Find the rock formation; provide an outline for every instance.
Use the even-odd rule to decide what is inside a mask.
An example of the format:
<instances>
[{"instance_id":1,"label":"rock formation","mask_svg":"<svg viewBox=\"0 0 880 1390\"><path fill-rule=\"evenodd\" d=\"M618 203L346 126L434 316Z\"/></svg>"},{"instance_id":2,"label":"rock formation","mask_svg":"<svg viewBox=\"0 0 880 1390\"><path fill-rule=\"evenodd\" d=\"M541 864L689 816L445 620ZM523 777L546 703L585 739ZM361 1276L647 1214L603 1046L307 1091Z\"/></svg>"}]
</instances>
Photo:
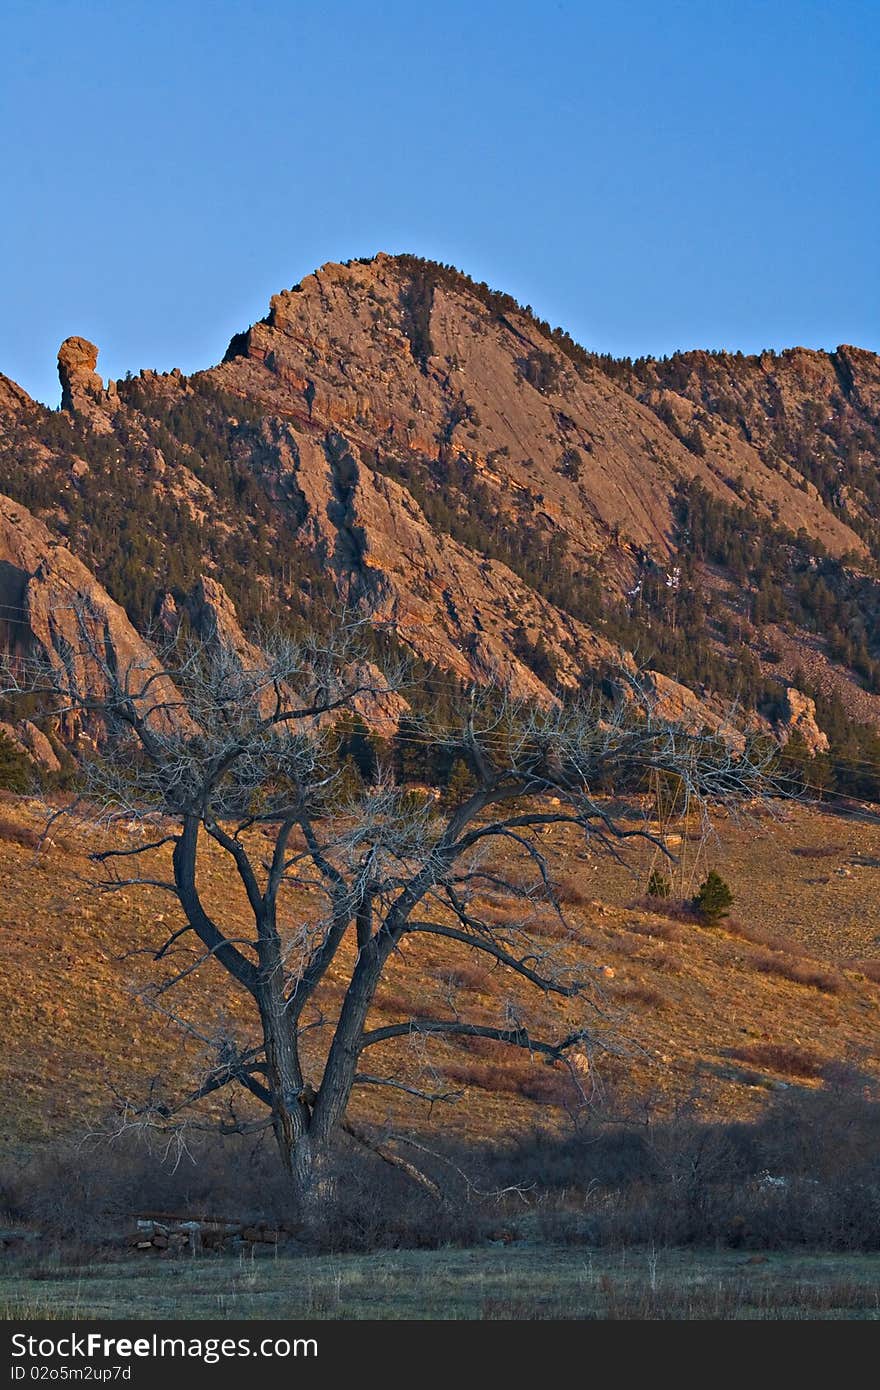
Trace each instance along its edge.
<instances>
[{"instance_id":1,"label":"rock formation","mask_svg":"<svg viewBox=\"0 0 880 1390\"><path fill-rule=\"evenodd\" d=\"M0 373L0 415L14 414L35 404L31 398L17 383Z\"/></svg>"},{"instance_id":2,"label":"rock formation","mask_svg":"<svg viewBox=\"0 0 880 1390\"><path fill-rule=\"evenodd\" d=\"M20 667L24 681L33 670L33 661L44 662L61 689L75 688L101 698L108 688L101 662L110 661L117 670L142 671L144 683L155 674L150 698L174 700L176 694L170 682L159 674L159 665L151 649L136 632L122 608L113 601L87 568L25 508L0 494L0 637L15 670ZM84 734L100 742L104 735L103 721L68 712L59 716L59 731L65 742L73 742ZM18 740L29 744L27 732ZM82 623L86 626L88 638L84 641Z\"/></svg>"},{"instance_id":3,"label":"rock formation","mask_svg":"<svg viewBox=\"0 0 880 1390\"><path fill-rule=\"evenodd\" d=\"M789 687L786 692L786 707L778 727L777 732L780 742L785 745L796 732L799 736L811 757L828 751L829 743L827 735L819 726L816 719L816 705L815 700L793 687Z\"/></svg>"},{"instance_id":4,"label":"rock formation","mask_svg":"<svg viewBox=\"0 0 880 1390\"><path fill-rule=\"evenodd\" d=\"M95 427L104 432L109 432L111 426L106 417L107 406L116 398L116 389L113 384L107 389L95 369L98 357L98 348L86 339L72 335L62 343L58 353L58 369L62 390L62 409L86 419Z\"/></svg>"}]
</instances>

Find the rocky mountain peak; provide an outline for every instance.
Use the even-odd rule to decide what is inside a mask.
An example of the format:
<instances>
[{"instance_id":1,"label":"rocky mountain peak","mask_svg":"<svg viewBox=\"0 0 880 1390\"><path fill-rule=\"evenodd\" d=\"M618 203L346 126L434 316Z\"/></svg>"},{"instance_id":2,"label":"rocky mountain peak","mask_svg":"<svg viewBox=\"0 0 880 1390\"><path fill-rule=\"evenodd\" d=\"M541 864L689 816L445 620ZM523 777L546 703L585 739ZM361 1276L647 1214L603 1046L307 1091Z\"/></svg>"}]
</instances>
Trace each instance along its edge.
<instances>
[{"instance_id":1,"label":"rocky mountain peak","mask_svg":"<svg viewBox=\"0 0 880 1390\"><path fill-rule=\"evenodd\" d=\"M733 703L783 742L793 727L819 752L837 700L866 726L880 724L880 629L877 624L880 505L876 466L880 395L880 358L846 345L829 354L800 348L752 356L698 351L635 361L591 354L506 296L450 267L412 257L383 255L324 266L272 297L264 317L233 338L221 363L191 375L146 371L106 387L98 371L98 346L82 337L67 338L58 354L64 411L45 411L0 377L0 488L81 560L141 633L174 631L183 613L203 640L221 640L246 665L257 659L262 625L318 625L339 600L368 614L377 639L413 656L450 705L459 686L496 682L521 699L562 699L631 660L663 710L689 727L716 727ZM390 704L367 721L390 729L399 711Z\"/></svg>"},{"instance_id":2,"label":"rocky mountain peak","mask_svg":"<svg viewBox=\"0 0 880 1390\"><path fill-rule=\"evenodd\" d=\"M0 413L11 414L34 405L33 400L23 388L0 372Z\"/></svg>"}]
</instances>

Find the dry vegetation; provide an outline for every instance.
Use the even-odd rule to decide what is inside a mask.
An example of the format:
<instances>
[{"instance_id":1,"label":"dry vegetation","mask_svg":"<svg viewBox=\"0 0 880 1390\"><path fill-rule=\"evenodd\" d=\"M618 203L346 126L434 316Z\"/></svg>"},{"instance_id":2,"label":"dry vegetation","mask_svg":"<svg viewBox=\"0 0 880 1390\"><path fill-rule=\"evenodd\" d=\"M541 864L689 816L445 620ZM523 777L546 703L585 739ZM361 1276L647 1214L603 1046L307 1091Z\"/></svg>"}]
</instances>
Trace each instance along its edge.
<instances>
[{"instance_id":1,"label":"dry vegetation","mask_svg":"<svg viewBox=\"0 0 880 1390\"><path fill-rule=\"evenodd\" d=\"M143 1094L153 1076L169 1069L193 1075L205 1060L167 1017L147 1008L136 992L166 966L150 954L176 924L174 901L154 888L98 896L90 886L88 852L111 838L122 845L140 830L89 831L58 821L42 846L38 804L5 796L0 811L5 971L0 982L7 1043L0 1058L6 1140L0 1186L0 1236L6 1258L0 1315L33 1318L75 1316L681 1319L876 1318L880 1216L876 1179L880 1066L880 900L871 886L880 869L880 819L786 805L770 818L737 823L723 819L708 852L684 834L672 901L643 898L651 858L637 853L634 871L591 854L564 835L542 845L556 865L565 917L533 904L535 939L569 963L586 960L598 968L609 1047L582 1061L577 1080L595 1104L588 1109L570 1073L476 1037L387 1052L379 1061L400 1078L425 1069L458 1103L439 1107L365 1087L355 1104L356 1121L415 1141L406 1152L442 1182L441 1205L377 1160L345 1148L320 1241L308 1243L288 1221L289 1195L265 1143L199 1140L176 1170L129 1136L114 1144L82 1136L105 1126L119 1096ZM502 1001L518 1002L532 1025L561 1007L519 996L499 969L482 970L451 943L420 936L404 944L380 990L373 1017L380 1023L448 1007L463 994L469 1015L495 1023ZM157 1249L133 1261L128 1247L134 1212L271 1221L281 1243L203 1252L198 1260ZM205 1029L243 1030L246 1009L207 969L182 988L175 1007ZM718 866L735 892L734 915L720 926L703 927L685 904L708 863ZM228 917L235 890L224 857L207 855L204 896ZM484 900L498 922L519 920L523 904L493 891ZM302 891L289 911L314 917L318 899ZM331 979L321 1004L331 1018L343 982ZM829 871L815 882L814 859Z\"/></svg>"},{"instance_id":2,"label":"dry vegetation","mask_svg":"<svg viewBox=\"0 0 880 1390\"><path fill-rule=\"evenodd\" d=\"M103 1264L85 1261L21 1271L15 1283L0 1281L0 1316L35 1318L101 1318L131 1316L131 1296L136 1295L140 1318L239 1319L582 1319L586 1320L701 1319L876 1319L880 1313L874 1261L869 1257L780 1255L749 1257L732 1251L695 1256L676 1251L596 1252L557 1248L508 1248L485 1246L477 1251L397 1251L385 1255L380 1266L368 1255L250 1260L226 1258L200 1262Z\"/></svg>"},{"instance_id":3,"label":"dry vegetation","mask_svg":"<svg viewBox=\"0 0 880 1390\"><path fill-rule=\"evenodd\" d=\"M822 1065L845 1060L877 1075L880 998L877 946L880 900L873 885L880 871L880 820L868 813L852 818L790 805L771 817L741 823L719 820L717 841L700 851L685 835L675 889L682 899L710 862L721 870L735 892L734 916L720 927L704 928L676 903L642 898L648 857L630 871L560 835L550 848L558 863L565 922L548 908L535 907L534 933L565 958L598 966L606 1018L598 1033L618 1054L596 1052L591 1073L602 1092L633 1096L651 1093L667 1109L696 1094L701 1114L724 1119L755 1114L781 1084L821 1085ZM199 1070L198 1046L183 1041L172 1021L149 1009L132 994L164 969L150 955L175 923L174 900L154 888L99 895L89 886L88 852L108 833L56 824L49 842L38 852L39 806L6 796L0 818L5 970L0 991L8 1038L0 1063L8 1136L17 1146L97 1124L119 1094L137 1095L161 1070ZM442 1114L444 1131L474 1140L502 1138L536 1125L565 1128L580 1099L566 1072L484 1040L460 1039L412 1049L394 1044L380 1060L401 1076L417 1064L464 1094ZM535 1022L570 1005L533 1003L493 968L479 969L453 944L423 937L407 942L379 991L374 1016L380 1022L449 1006L458 991L467 995L469 1016L496 1023L500 998L512 998ZM245 1002L216 981L209 964L175 1005L203 1026L241 1029ZM405 1124L427 1134L438 1118L418 1102L365 1090L356 1104L361 1120ZM221 855L208 856L203 892L228 915L236 888ZM494 892L486 898L496 921L514 920L523 905ZM315 915L317 900L302 892L290 912ZM329 982L323 1006L330 1015L342 987L338 977ZM820 885L811 871L816 858L831 871Z\"/></svg>"}]
</instances>

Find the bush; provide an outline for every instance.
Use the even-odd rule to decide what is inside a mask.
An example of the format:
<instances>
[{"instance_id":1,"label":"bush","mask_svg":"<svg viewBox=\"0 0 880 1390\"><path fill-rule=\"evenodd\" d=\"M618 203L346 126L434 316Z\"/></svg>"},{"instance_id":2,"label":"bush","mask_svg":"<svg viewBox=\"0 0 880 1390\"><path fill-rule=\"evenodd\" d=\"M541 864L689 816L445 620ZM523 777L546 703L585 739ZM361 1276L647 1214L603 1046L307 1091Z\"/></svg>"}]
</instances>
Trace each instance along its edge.
<instances>
[{"instance_id":1,"label":"bush","mask_svg":"<svg viewBox=\"0 0 880 1390\"><path fill-rule=\"evenodd\" d=\"M801 985L818 989L822 992L835 995L840 993L844 985L843 977L835 971L819 965L813 965L798 959L790 959L783 955L768 951L754 956L751 963L754 969L762 973L779 977Z\"/></svg>"},{"instance_id":2,"label":"bush","mask_svg":"<svg viewBox=\"0 0 880 1390\"><path fill-rule=\"evenodd\" d=\"M647 895L653 898L668 899L671 895L671 885L669 879L659 870L653 869L650 875L647 887Z\"/></svg>"},{"instance_id":3,"label":"bush","mask_svg":"<svg viewBox=\"0 0 880 1390\"><path fill-rule=\"evenodd\" d=\"M706 925L713 926L718 924L728 913L733 901L733 894L728 884L715 870L711 870L692 899L693 908L702 922Z\"/></svg>"},{"instance_id":4,"label":"bush","mask_svg":"<svg viewBox=\"0 0 880 1390\"><path fill-rule=\"evenodd\" d=\"M806 1048L786 1043L760 1042L729 1049L727 1054L736 1060L782 1074L809 1079L817 1078L823 1074L827 1061Z\"/></svg>"},{"instance_id":5,"label":"bush","mask_svg":"<svg viewBox=\"0 0 880 1390\"><path fill-rule=\"evenodd\" d=\"M39 1232L41 1256L57 1245L86 1242L111 1259L139 1214L268 1222L319 1252L474 1245L499 1231L571 1245L625 1246L634 1244L771 1249L880 1250L880 1108L875 1081L853 1069L831 1063L821 1068L821 1087L791 1087L773 1098L756 1121L706 1123L693 1105L659 1118L651 1095L631 1101L614 1094L564 1137L541 1130L503 1147L469 1146L441 1133L404 1154L441 1187L440 1201L357 1141L342 1137L332 1159L319 1223L304 1225L291 1190L279 1171L268 1137L190 1135L190 1157L179 1163L133 1131L110 1143L61 1142L20 1155L6 1154L0 1167L0 1222ZM460 1065L462 1084L487 1084L552 1104L565 1103L565 1075L552 1069L515 1070L493 1063L490 1040L471 1039L468 1060ZM796 1073L819 1067L821 1059L774 1044L753 1044L750 1059ZM241 1178L245 1168L252 1179L243 1193Z\"/></svg>"},{"instance_id":6,"label":"bush","mask_svg":"<svg viewBox=\"0 0 880 1390\"><path fill-rule=\"evenodd\" d=\"M27 849L36 849L40 842L40 836L33 828L21 825L12 818L5 815L0 815L0 841L17 844Z\"/></svg>"},{"instance_id":7,"label":"bush","mask_svg":"<svg viewBox=\"0 0 880 1390\"><path fill-rule=\"evenodd\" d=\"M22 794L27 792L34 781L35 768L30 759L6 734L0 731L0 788Z\"/></svg>"}]
</instances>

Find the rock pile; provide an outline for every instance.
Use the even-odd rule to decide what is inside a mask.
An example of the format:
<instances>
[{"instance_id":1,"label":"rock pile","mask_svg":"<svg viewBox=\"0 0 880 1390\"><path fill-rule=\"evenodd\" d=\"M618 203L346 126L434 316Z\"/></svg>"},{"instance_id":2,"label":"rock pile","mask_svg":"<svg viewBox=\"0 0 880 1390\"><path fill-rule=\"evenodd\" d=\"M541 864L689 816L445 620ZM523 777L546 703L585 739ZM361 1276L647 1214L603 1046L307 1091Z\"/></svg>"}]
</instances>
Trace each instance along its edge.
<instances>
[{"instance_id":1,"label":"rock pile","mask_svg":"<svg viewBox=\"0 0 880 1390\"><path fill-rule=\"evenodd\" d=\"M288 1228L263 1221L254 1223L208 1219L199 1220L170 1217L160 1218L136 1218L136 1228L127 1236L127 1244L136 1251L145 1252L198 1253L204 1251L234 1251L246 1247L276 1247L294 1233Z\"/></svg>"}]
</instances>

